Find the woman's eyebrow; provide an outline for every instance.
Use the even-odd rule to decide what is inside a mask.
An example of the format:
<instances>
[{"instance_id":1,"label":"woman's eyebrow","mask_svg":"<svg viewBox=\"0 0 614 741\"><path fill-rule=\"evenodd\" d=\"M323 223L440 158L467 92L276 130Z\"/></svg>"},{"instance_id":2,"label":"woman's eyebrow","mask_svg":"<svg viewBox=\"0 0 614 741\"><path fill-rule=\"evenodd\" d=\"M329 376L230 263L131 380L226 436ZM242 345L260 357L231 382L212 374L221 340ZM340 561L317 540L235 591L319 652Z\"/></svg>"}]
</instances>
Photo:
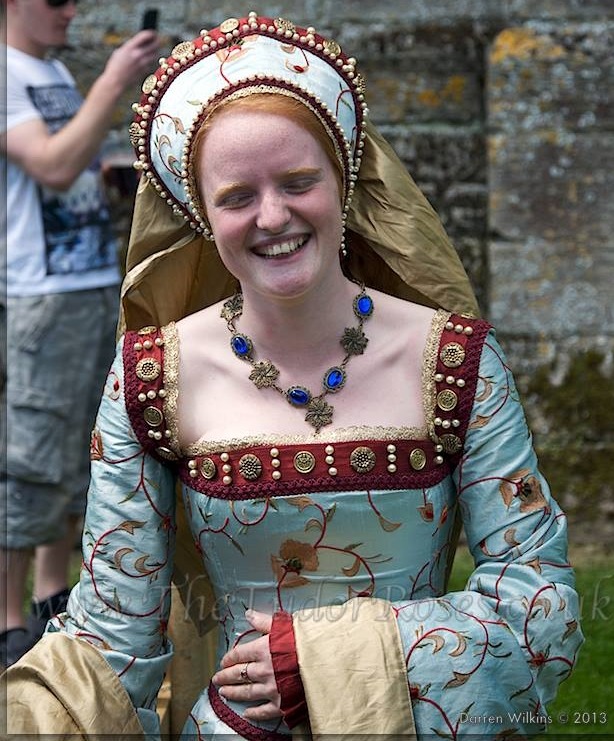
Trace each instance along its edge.
<instances>
[{"instance_id":1,"label":"woman's eyebrow","mask_svg":"<svg viewBox=\"0 0 614 741\"><path fill-rule=\"evenodd\" d=\"M213 193L213 202L218 203L222 200L230 195L247 187L247 183L238 182L234 182L222 186Z\"/></svg>"},{"instance_id":2,"label":"woman's eyebrow","mask_svg":"<svg viewBox=\"0 0 614 741\"><path fill-rule=\"evenodd\" d=\"M303 167L289 170L283 173L281 180L289 177L317 176L321 175L323 169L319 168Z\"/></svg>"}]
</instances>

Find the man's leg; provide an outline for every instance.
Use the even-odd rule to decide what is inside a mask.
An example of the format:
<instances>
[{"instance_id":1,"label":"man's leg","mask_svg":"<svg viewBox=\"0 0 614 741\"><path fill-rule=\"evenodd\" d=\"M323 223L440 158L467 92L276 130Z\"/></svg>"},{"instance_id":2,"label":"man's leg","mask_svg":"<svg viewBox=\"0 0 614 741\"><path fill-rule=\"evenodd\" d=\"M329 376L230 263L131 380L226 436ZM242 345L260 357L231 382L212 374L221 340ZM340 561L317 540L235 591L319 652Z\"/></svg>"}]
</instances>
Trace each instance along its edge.
<instances>
[{"instance_id":1,"label":"man's leg","mask_svg":"<svg viewBox=\"0 0 614 741\"><path fill-rule=\"evenodd\" d=\"M49 544L38 546L35 551L32 598L30 614L27 619L27 627L33 643L42 636L49 618L65 610L70 592L70 566L74 551L78 527L82 520L76 516L69 516L66 533L62 539Z\"/></svg>"},{"instance_id":2,"label":"man's leg","mask_svg":"<svg viewBox=\"0 0 614 741\"><path fill-rule=\"evenodd\" d=\"M80 523L80 518L75 516L69 516L66 534L62 539L45 545L37 546L35 551L32 598L36 602L42 603L68 588L70 565L75 548L77 533L77 528Z\"/></svg>"},{"instance_id":3,"label":"man's leg","mask_svg":"<svg viewBox=\"0 0 614 741\"><path fill-rule=\"evenodd\" d=\"M0 571L2 575L2 581L0 587L0 601L5 608L0 615L0 631L5 631L17 628L25 628L23 609L26 581L32 555L32 550L25 549L13 550L0 549Z\"/></svg>"},{"instance_id":4,"label":"man's leg","mask_svg":"<svg viewBox=\"0 0 614 741\"><path fill-rule=\"evenodd\" d=\"M26 580L33 551L27 549L11 550L0 549L0 603L3 608L0 612L0 670L14 663L30 646L30 638L26 626L23 610Z\"/></svg>"},{"instance_id":5,"label":"man's leg","mask_svg":"<svg viewBox=\"0 0 614 741\"><path fill-rule=\"evenodd\" d=\"M73 397L80 392L80 357L74 358L66 351L71 335L70 316L63 295L8 299L7 324L7 380L5 389L6 413L2 434L6 455L1 474L2 492L0 507L4 527L0 539L0 548L5 549L3 569L4 604L9 632L1 635L0 648L5 665L13 663L33 644L32 636L26 633L27 620L23 612L28 571L35 548L65 537L66 512L72 496L63 485L66 432L70 425L67 409ZM57 565L65 572L65 565Z\"/></svg>"}]
</instances>

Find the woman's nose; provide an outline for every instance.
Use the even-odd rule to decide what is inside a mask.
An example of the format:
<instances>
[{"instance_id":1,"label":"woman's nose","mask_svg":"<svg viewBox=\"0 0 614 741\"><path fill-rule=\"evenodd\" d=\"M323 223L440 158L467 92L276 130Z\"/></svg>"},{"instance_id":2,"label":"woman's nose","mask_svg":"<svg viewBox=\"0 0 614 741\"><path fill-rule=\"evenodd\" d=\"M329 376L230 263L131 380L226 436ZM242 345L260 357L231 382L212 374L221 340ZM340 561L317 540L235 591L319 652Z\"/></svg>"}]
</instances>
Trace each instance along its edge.
<instances>
[{"instance_id":1,"label":"woman's nose","mask_svg":"<svg viewBox=\"0 0 614 741\"><path fill-rule=\"evenodd\" d=\"M289 222L291 214L282 194L276 193L267 193L262 196L259 206L257 221L257 228L271 232L279 232L283 230Z\"/></svg>"}]
</instances>

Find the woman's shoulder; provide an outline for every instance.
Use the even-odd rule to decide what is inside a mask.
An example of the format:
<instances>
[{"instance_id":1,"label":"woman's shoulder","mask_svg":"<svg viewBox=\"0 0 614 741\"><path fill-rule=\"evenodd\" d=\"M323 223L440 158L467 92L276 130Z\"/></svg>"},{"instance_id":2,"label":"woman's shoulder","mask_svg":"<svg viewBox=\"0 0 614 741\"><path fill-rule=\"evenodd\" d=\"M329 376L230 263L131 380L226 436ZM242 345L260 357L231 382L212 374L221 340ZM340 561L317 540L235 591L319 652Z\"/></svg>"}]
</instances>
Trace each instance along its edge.
<instances>
[{"instance_id":1,"label":"woman's shoulder","mask_svg":"<svg viewBox=\"0 0 614 741\"><path fill-rule=\"evenodd\" d=\"M193 342L197 342L201 341L203 337L211 338L219 335L223 335L226 330L226 326L221 316L221 311L225 301L220 301L184 317L176 322L177 331L183 348L189 348Z\"/></svg>"},{"instance_id":2,"label":"woman's shoulder","mask_svg":"<svg viewBox=\"0 0 614 741\"><path fill-rule=\"evenodd\" d=\"M437 310L427 306L423 305L401 298L373 289L368 288L366 291L372 298L376 307L384 315L386 319L394 319L401 320L405 322L410 321L426 324L430 324Z\"/></svg>"},{"instance_id":3,"label":"woman's shoulder","mask_svg":"<svg viewBox=\"0 0 614 741\"><path fill-rule=\"evenodd\" d=\"M375 290L366 289L373 301L374 307L373 321L370 322L369 332L379 334L392 344L407 345L407 339L411 338L410 345L416 348L423 346L432 332L437 310Z\"/></svg>"},{"instance_id":4,"label":"woman's shoulder","mask_svg":"<svg viewBox=\"0 0 614 741\"><path fill-rule=\"evenodd\" d=\"M460 314L444 308L434 308L397 297L374 291L373 293L382 309L383 318L389 326L405 327L409 330L429 337L431 341L437 341L442 342L449 341L449 331L457 335L462 333L464 337L471 337L476 333L483 338L489 333L494 333L494 329L488 322L481 318L464 314Z\"/></svg>"}]
</instances>

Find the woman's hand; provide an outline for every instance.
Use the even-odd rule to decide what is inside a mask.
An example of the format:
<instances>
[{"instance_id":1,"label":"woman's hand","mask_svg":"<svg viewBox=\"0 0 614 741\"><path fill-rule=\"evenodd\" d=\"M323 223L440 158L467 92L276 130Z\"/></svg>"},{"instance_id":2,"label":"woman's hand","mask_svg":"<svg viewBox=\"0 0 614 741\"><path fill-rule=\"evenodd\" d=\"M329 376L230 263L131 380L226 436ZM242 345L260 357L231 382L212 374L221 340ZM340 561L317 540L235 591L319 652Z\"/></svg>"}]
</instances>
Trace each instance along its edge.
<instances>
[{"instance_id":1,"label":"woman's hand","mask_svg":"<svg viewBox=\"0 0 614 741\"><path fill-rule=\"evenodd\" d=\"M246 619L255 630L263 634L261 637L233 648L222 658L221 669L211 678L221 695L230 700L240 702L253 702L261 701L260 705L246 709L244 717L249 720L258 721L269 720L281 717L280 703L281 699L277 688L269 645L269 636L273 617L253 610L247 610Z\"/></svg>"}]
</instances>

